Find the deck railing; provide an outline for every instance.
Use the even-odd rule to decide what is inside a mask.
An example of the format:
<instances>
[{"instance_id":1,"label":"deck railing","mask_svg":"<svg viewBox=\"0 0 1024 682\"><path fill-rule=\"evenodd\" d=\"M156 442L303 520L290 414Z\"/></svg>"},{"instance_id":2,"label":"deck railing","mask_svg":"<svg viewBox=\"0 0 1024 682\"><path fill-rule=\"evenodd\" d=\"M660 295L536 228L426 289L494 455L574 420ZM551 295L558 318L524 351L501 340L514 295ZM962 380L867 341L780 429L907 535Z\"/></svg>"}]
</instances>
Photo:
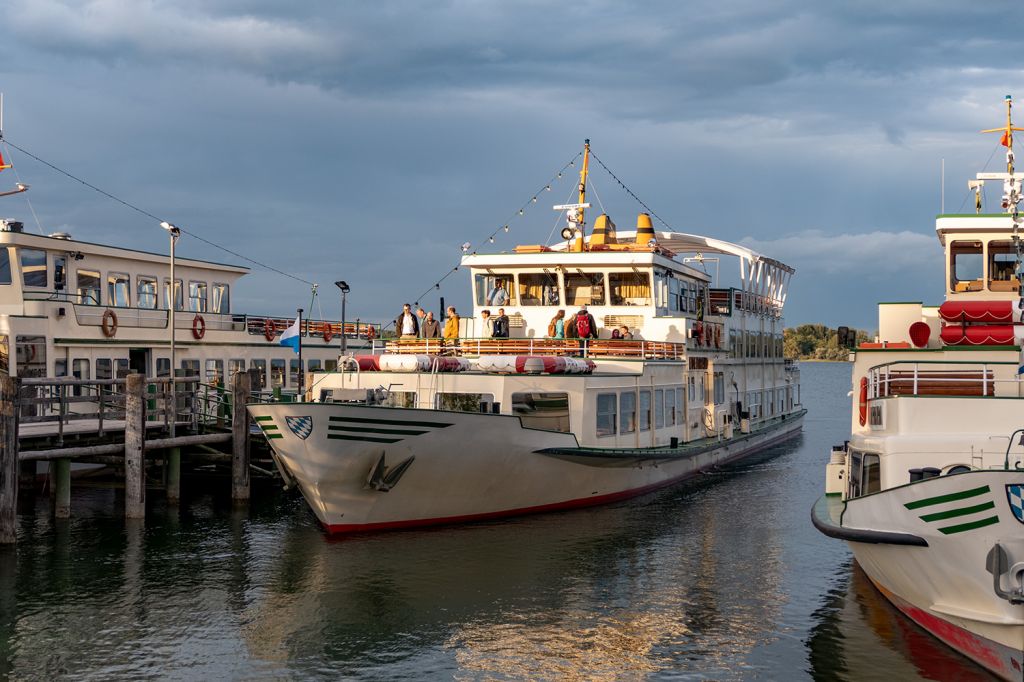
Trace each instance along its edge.
<instances>
[{"instance_id":1,"label":"deck railing","mask_svg":"<svg viewBox=\"0 0 1024 682\"><path fill-rule=\"evenodd\" d=\"M571 355L587 357L614 357L638 359L662 359L681 360L686 357L686 344L681 343L635 340L595 339L586 340L576 339L504 339L482 338L453 340L435 339L419 339L374 341L374 352L405 354L439 354L468 356L493 355Z\"/></svg>"},{"instance_id":2,"label":"deck railing","mask_svg":"<svg viewBox=\"0 0 1024 682\"><path fill-rule=\"evenodd\" d=\"M903 361L883 364L870 369L868 375L868 399L876 399L890 397L937 396L972 397L1022 397L1022 383L1015 373L1016 363L1011 362Z\"/></svg>"}]
</instances>

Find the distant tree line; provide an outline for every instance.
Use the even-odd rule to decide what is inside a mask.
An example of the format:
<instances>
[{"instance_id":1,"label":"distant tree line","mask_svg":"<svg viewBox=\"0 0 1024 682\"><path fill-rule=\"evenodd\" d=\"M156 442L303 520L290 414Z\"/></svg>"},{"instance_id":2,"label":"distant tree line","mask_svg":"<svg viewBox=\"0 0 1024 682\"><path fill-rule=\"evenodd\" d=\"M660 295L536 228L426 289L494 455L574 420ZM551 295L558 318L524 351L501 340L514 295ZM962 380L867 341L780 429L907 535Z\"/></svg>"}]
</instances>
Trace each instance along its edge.
<instances>
[{"instance_id":1,"label":"distant tree line","mask_svg":"<svg viewBox=\"0 0 1024 682\"><path fill-rule=\"evenodd\" d=\"M784 330L784 357L808 360L847 360L849 355L849 348L840 347L837 330L821 324L806 324ZM855 334L857 344L873 339L866 331L850 328L850 332Z\"/></svg>"}]
</instances>

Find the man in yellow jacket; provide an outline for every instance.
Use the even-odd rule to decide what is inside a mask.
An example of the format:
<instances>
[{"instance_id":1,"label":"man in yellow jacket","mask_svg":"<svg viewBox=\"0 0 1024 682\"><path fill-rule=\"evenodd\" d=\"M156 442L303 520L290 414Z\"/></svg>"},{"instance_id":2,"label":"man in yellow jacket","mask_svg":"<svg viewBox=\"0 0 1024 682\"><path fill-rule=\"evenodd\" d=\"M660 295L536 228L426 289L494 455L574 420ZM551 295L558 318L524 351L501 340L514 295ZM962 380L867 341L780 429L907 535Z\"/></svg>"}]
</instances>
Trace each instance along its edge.
<instances>
[{"instance_id":1,"label":"man in yellow jacket","mask_svg":"<svg viewBox=\"0 0 1024 682\"><path fill-rule=\"evenodd\" d=\"M447 314L443 334L443 338L447 340L457 340L459 337L459 325L460 319L454 306L449 306L447 309Z\"/></svg>"}]
</instances>

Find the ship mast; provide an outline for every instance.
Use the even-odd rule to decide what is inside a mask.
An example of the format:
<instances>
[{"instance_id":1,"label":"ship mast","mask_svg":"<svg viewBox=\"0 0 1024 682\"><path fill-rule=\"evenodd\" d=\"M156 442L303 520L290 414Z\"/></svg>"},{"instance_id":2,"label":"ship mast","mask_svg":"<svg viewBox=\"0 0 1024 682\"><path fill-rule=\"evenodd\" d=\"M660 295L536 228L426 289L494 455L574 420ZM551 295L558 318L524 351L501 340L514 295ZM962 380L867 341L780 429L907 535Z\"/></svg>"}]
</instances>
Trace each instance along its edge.
<instances>
[{"instance_id":1,"label":"ship mast","mask_svg":"<svg viewBox=\"0 0 1024 682\"><path fill-rule=\"evenodd\" d=\"M20 182L16 182L16 189L7 191L0 191L0 197L9 196L21 193L27 191L28 186ZM3 140L3 94L0 92L0 144ZM3 157L2 150L0 148L0 172L6 169L12 168L12 165L6 162Z\"/></svg>"},{"instance_id":2,"label":"ship mast","mask_svg":"<svg viewBox=\"0 0 1024 682\"><path fill-rule=\"evenodd\" d=\"M589 139L585 139L583 158L580 174L577 220L579 230L577 239L575 240L573 251L578 252L584 251L586 247L585 236L586 222L585 224L586 192L586 185L588 173L590 148Z\"/></svg>"},{"instance_id":3,"label":"ship mast","mask_svg":"<svg viewBox=\"0 0 1024 682\"><path fill-rule=\"evenodd\" d=\"M1016 127L1012 125L1012 95L1005 95L1006 109L1006 125L1000 128L984 130L981 132L986 133L1002 132L1001 144L1006 147L1007 173L1004 182L1004 194L1002 198L1002 207L1011 215L1012 223L1012 239L1015 246L1017 258L1015 269L1019 284L1022 305L1024 305L1024 245L1021 240L1020 233L1020 226L1019 205L1022 199L1020 178L1016 176L1014 166L1013 131L1024 131L1024 128Z\"/></svg>"}]
</instances>

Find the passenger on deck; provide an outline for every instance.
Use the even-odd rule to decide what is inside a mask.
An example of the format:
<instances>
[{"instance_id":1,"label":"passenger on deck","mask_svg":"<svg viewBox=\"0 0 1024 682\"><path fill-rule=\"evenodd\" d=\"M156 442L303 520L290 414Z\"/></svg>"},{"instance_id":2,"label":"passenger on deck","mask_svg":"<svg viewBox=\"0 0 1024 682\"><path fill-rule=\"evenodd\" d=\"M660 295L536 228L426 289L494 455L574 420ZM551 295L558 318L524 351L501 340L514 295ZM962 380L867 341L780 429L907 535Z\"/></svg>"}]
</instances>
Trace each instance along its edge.
<instances>
[{"instance_id":1,"label":"passenger on deck","mask_svg":"<svg viewBox=\"0 0 1024 682\"><path fill-rule=\"evenodd\" d=\"M488 309L481 310L481 330L479 336L483 338L491 338L494 336L493 329L493 320Z\"/></svg>"},{"instance_id":2,"label":"passenger on deck","mask_svg":"<svg viewBox=\"0 0 1024 682\"><path fill-rule=\"evenodd\" d=\"M419 324L415 315L411 310L410 304L404 304L402 313L396 318L395 323L396 333L402 338L414 338L418 336L419 332Z\"/></svg>"},{"instance_id":3,"label":"passenger on deck","mask_svg":"<svg viewBox=\"0 0 1024 682\"><path fill-rule=\"evenodd\" d=\"M425 320L426 316L426 312L421 306L417 306L416 314L417 318L417 322L419 327L419 335L421 338L425 338L423 331L423 324Z\"/></svg>"},{"instance_id":4,"label":"passenger on deck","mask_svg":"<svg viewBox=\"0 0 1024 682\"><path fill-rule=\"evenodd\" d=\"M434 317L432 312L427 312L421 329L423 338L430 339L441 338L441 329L440 324Z\"/></svg>"},{"instance_id":5,"label":"passenger on deck","mask_svg":"<svg viewBox=\"0 0 1024 682\"><path fill-rule=\"evenodd\" d=\"M618 332L618 338L625 340L634 340L634 335L629 331L629 327L625 325L621 325L616 331Z\"/></svg>"},{"instance_id":6,"label":"passenger on deck","mask_svg":"<svg viewBox=\"0 0 1024 682\"><path fill-rule=\"evenodd\" d=\"M548 335L550 338L561 339L565 339L565 310L560 309L552 319L549 324L548 329Z\"/></svg>"},{"instance_id":7,"label":"passenger on deck","mask_svg":"<svg viewBox=\"0 0 1024 682\"><path fill-rule=\"evenodd\" d=\"M494 319L493 326L493 334L494 338L509 338L509 330L510 324L508 316L505 313L504 308L499 308L497 317Z\"/></svg>"},{"instance_id":8,"label":"passenger on deck","mask_svg":"<svg viewBox=\"0 0 1024 682\"><path fill-rule=\"evenodd\" d=\"M459 323L460 319L454 306L449 306L447 309L447 316L444 327L443 338L447 340L457 340L459 337Z\"/></svg>"},{"instance_id":9,"label":"passenger on deck","mask_svg":"<svg viewBox=\"0 0 1024 682\"><path fill-rule=\"evenodd\" d=\"M576 315L575 318L576 334L578 338L585 339L598 338L598 332L595 319L587 310L585 304Z\"/></svg>"},{"instance_id":10,"label":"passenger on deck","mask_svg":"<svg viewBox=\"0 0 1024 682\"><path fill-rule=\"evenodd\" d=\"M499 280L488 296L486 301L488 305L503 306L509 302L509 296L504 287L504 283L500 280Z\"/></svg>"}]
</instances>

